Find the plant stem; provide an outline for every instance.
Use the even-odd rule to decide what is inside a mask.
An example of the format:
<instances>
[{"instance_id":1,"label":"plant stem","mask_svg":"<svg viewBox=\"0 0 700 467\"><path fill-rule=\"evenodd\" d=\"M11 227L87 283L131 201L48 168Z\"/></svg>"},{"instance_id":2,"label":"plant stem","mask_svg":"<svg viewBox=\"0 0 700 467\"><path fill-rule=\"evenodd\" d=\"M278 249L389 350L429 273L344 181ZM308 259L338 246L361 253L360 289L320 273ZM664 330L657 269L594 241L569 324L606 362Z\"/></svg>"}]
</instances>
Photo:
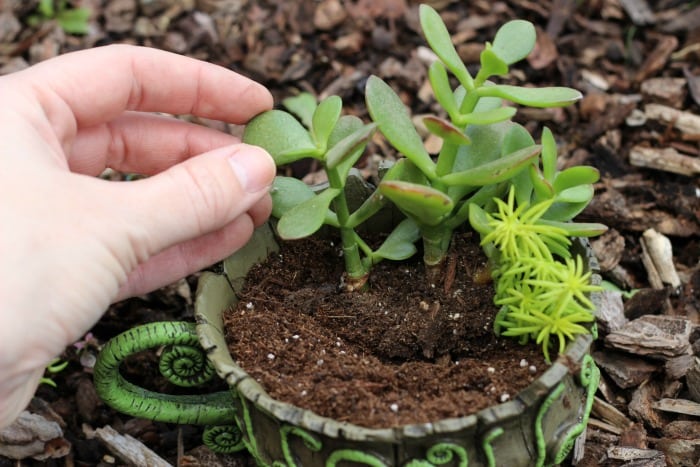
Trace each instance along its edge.
<instances>
[{"instance_id":1,"label":"plant stem","mask_svg":"<svg viewBox=\"0 0 700 467\"><path fill-rule=\"evenodd\" d=\"M362 261L356 239L358 239L353 229L347 226L350 215L344 190L344 182L341 178L337 170L327 170L330 187L341 189L341 193L333 200L334 207L340 226L340 233L345 265L345 269L348 276L349 283L353 289L362 287L366 281L368 271Z\"/></svg>"}]
</instances>

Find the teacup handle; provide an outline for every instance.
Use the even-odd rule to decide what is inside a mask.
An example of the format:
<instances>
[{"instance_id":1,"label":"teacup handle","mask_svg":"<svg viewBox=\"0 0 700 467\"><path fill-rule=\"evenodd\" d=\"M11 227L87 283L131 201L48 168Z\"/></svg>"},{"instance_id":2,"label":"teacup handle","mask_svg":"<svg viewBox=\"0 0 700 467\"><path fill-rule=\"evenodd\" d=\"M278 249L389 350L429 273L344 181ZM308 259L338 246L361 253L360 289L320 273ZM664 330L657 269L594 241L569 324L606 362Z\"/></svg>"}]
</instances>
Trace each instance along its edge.
<instances>
[{"instance_id":1,"label":"teacup handle","mask_svg":"<svg viewBox=\"0 0 700 467\"><path fill-rule=\"evenodd\" d=\"M132 416L167 423L202 425L215 425L205 431L204 442L218 452L234 452L244 447L240 439L240 434L225 429L223 425L233 425L235 419L231 393L225 391L202 395L169 395L147 390L129 382L120 374L119 366L129 356L142 351L167 345L160 358L159 370L169 381L179 386L190 387L205 383L213 377L215 373L198 341L194 323L184 322L157 322L138 326L122 333L107 342L99 354L94 369L94 382L97 393L103 401L116 410ZM233 431L237 431L236 427L232 426Z\"/></svg>"}]
</instances>

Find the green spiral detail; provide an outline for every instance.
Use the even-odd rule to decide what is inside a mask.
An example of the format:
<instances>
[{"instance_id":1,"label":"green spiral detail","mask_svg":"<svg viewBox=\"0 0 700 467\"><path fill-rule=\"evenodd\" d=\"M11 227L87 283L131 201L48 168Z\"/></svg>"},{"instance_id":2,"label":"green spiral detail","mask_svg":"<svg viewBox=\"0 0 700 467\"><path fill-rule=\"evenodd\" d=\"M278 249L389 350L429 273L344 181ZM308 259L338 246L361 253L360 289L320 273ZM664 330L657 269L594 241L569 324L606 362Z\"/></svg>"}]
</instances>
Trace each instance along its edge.
<instances>
[{"instance_id":1,"label":"green spiral detail","mask_svg":"<svg viewBox=\"0 0 700 467\"><path fill-rule=\"evenodd\" d=\"M492 440L504 433L504 429L502 427L498 427L491 430L484 436L483 441L483 450L487 460L487 465L490 467L496 467L496 461L494 452L493 447L491 444Z\"/></svg>"},{"instance_id":2,"label":"green spiral detail","mask_svg":"<svg viewBox=\"0 0 700 467\"><path fill-rule=\"evenodd\" d=\"M111 339L104 347L98 356L94 369L94 382L97 393L105 403L117 410L131 416L169 423L203 425L221 425L229 423L234 420L235 411L229 391L203 395L168 395L147 390L126 381L119 371L120 364L128 357L139 352L167 345L197 346L198 341L194 323L184 322L156 322L135 327Z\"/></svg>"},{"instance_id":3,"label":"green spiral detail","mask_svg":"<svg viewBox=\"0 0 700 467\"><path fill-rule=\"evenodd\" d=\"M174 345L165 348L160 358L159 367L161 374L174 384L183 387L191 387L198 386L209 381L213 378L215 371L201 347L197 346Z\"/></svg>"},{"instance_id":4,"label":"green spiral detail","mask_svg":"<svg viewBox=\"0 0 700 467\"><path fill-rule=\"evenodd\" d=\"M577 437L584 431L587 425L597 389L600 381L600 371L597 367L591 355L585 355L583 359L580 375L580 380L586 391L586 401L581 421L577 424L571 427L563 437L564 441L560 449L555 458L555 464L559 464L567 457L573 446Z\"/></svg>"},{"instance_id":5,"label":"green spiral detail","mask_svg":"<svg viewBox=\"0 0 700 467\"><path fill-rule=\"evenodd\" d=\"M326 461L325 467L336 467L339 462L347 461L372 467L387 467L387 464L377 457L371 454L362 451L351 449L340 449L333 452Z\"/></svg>"},{"instance_id":6,"label":"green spiral detail","mask_svg":"<svg viewBox=\"0 0 700 467\"><path fill-rule=\"evenodd\" d=\"M286 463L286 467L295 467L296 463L292 454L289 444L289 437L293 435L302 439L307 449L316 452L322 448L322 444L319 440L309 433L301 428L288 425L284 425L280 430L281 447Z\"/></svg>"},{"instance_id":7,"label":"green spiral detail","mask_svg":"<svg viewBox=\"0 0 700 467\"><path fill-rule=\"evenodd\" d=\"M209 426L205 428L202 439L205 445L213 451L222 454L229 454L237 452L245 448L241 431L234 425L219 425L215 426Z\"/></svg>"},{"instance_id":8,"label":"green spiral detail","mask_svg":"<svg viewBox=\"0 0 700 467\"><path fill-rule=\"evenodd\" d=\"M545 441L542 425L542 419L554 401L559 398L559 397L565 389L565 383L559 383L556 387L547 397L539 408L535 421L535 431L538 457L536 463L536 467L541 467L544 465L546 457L546 439Z\"/></svg>"}]
</instances>

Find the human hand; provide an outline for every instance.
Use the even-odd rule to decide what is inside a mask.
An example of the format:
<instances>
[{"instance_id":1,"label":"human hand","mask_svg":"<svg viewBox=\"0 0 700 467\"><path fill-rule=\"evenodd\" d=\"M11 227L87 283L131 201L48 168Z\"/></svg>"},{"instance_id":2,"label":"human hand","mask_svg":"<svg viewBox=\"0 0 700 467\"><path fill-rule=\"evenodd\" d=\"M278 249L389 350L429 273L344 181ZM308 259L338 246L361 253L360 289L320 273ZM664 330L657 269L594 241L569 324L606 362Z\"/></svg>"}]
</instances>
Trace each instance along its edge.
<instances>
[{"instance_id":1,"label":"human hand","mask_svg":"<svg viewBox=\"0 0 700 467\"><path fill-rule=\"evenodd\" d=\"M271 202L267 193L275 172L274 162L263 150L240 143L236 138L214 130L150 112L189 114L240 124L272 106L272 97L262 86L221 67L153 49L117 45L68 54L0 78L0 312L0 428L10 423L32 397L46 364L91 328L111 302L150 291L216 262L243 245L270 213ZM152 176L135 182L110 182L94 177L107 168Z\"/></svg>"}]
</instances>

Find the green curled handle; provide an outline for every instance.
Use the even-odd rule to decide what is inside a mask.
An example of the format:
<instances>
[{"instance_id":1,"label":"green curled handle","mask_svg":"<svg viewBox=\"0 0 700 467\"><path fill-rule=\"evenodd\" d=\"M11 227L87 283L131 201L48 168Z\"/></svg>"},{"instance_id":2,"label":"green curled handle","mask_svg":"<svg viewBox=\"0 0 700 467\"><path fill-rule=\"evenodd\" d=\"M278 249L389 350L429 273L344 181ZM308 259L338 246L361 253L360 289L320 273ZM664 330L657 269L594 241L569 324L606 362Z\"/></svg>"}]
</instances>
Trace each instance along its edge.
<instances>
[{"instance_id":1,"label":"green curled handle","mask_svg":"<svg viewBox=\"0 0 700 467\"><path fill-rule=\"evenodd\" d=\"M200 368L209 379L214 374L204 352L199 345L194 323L184 322L157 322L138 326L122 333L110 340L104 347L98 356L94 369L94 382L97 393L103 401L116 410L131 416L167 423L202 425L224 425L233 423L235 411L230 393L226 391L202 395L169 395L146 390L127 381L119 372L119 366L129 356L142 351L162 346L171 346L176 353L175 357L168 355L165 359L175 362L175 368L166 372L186 371L190 382L192 382L191 368ZM176 384L187 386L193 385L175 381ZM187 353L183 347L189 348Z\"/></svg>"}]
</instances>

